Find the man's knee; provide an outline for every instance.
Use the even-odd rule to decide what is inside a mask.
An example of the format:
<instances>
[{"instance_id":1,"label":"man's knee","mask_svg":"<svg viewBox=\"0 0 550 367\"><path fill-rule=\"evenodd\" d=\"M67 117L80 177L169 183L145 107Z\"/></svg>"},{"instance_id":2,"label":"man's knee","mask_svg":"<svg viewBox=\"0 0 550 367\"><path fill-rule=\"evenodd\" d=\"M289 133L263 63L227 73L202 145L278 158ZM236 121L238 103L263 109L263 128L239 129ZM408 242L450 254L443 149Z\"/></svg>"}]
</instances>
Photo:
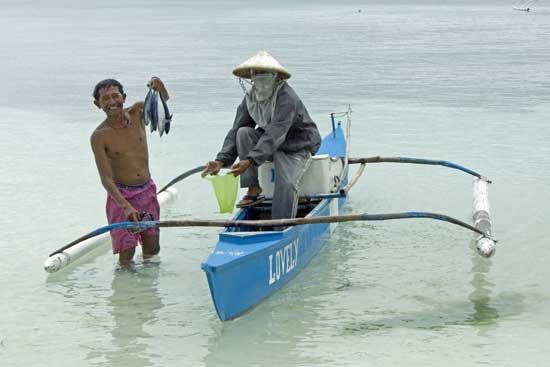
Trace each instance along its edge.
<instances>
[{"instance_id":1,"label":"man's knee","mask_svg":"<svg viewBox=\"0 0 550 367\"><path fill-rule=\"evenodd\" d=\"M148 255L150 256L158 254L160 252L159 237L160 236L146 236L148 237L143 236L142 239L143 241L142 246L142 250L144 255Z\"/></svg>"},{"instance_id":2,"label":"man's knee","mask_svg":"<svg viewBox=\"0 0 550 367\"><path fill-rule=\"evenodd\" d=\"M284 193L288 193L292 194L296 191L296 187L293 182L285 181L281 180L281 181L275 183L275 191L277 191L283 194Z\"/></svg>"},{"instance_id":3,"label":"man's knee","mask_svg":"<svg viewBox=\"0 0 550 367\"><path fill-rule=\"evenodd\" d=\"M238 142L242 142L243 141L248 140L255 136L256 131L253 127L243 126L245 127L240 127L237 131L237 133L236 138Z\"/></svg>"},{"instance_id":4,"label":"man's knee","mask_svg":"<svg viewBox=\"0 0 550 367\"><path fill-rule=\"evenodd\" d=\"M159 244L155 244L157 245L150 246L146 249L144 248L143 250L144 254L149 255L156 255L160 252L160 248Z\"/></svg>"},{"instance_id":5,"label":"man's knee","mask_svg":"<svg viewBox=\"0 0 550 367\"><path fill-rule=\"evenodd\" d=\"M135 247L131 248L128 248L120 251L119 254L119 261L121 264L125 264L131 262L133 259L135 252Z\"/></svg>"}]
</instances>

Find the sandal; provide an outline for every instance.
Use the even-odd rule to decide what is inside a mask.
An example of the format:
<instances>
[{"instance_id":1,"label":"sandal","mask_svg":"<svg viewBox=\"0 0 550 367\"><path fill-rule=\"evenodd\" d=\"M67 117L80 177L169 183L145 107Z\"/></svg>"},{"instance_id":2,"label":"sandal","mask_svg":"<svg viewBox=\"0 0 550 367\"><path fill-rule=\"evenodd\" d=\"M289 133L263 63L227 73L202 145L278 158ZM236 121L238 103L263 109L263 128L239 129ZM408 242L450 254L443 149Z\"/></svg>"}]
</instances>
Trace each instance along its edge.
<instances>
[{"instance_id":1,"label":"sandal","mask_svg":"<svg viewBox=\"0 0 550 367\"><path fill-rule=\"evenodd\" d=\"M261 193L256 194L258 195L245 195L236 205L237 208L244 208L251 207L264 201L267 198Z\"/></svg>"}]
</instances>

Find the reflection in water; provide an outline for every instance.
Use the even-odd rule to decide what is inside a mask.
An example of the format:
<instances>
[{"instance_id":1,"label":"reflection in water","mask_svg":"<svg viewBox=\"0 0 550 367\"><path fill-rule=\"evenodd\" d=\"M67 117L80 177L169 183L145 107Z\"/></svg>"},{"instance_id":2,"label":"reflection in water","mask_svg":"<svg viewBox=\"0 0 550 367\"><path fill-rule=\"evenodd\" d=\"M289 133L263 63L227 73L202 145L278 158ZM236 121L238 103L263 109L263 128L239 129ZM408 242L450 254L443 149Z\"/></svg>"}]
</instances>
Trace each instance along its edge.
<instances>
[{"instance_id":1,"label":"reflection in water","mask_svg":"<svg viewBox=\"0 0 550 367\"><path fill-rule=\"evenodd\" d=\"M475 240L471 242L472 259L472 279L470 284L474 287L468 298L471 303L463 302L442 304L435 300L424 298L423 302L432 305L432 308L412 313L398 315L394 317L376 319L352 324L345 327L344 334L362 334L369 331L398 328L405 328L435 330L442 329L452 325L470 325L477 328L480 336L485 336L488 331L495 327L502 311L508 316L517 314L521 312L521 297L514 295L507 297L504 303L506 307L499 312L494 306L497 302L491 296L492 283L485 278L491 268L491 260L478 256ZM473 313L470 311L473 305Z\"/></svg>"},{"instance_id":2,"label":"reflection in water","mask_svg":"<svg viewBox=\"0 0 550 367\"><path fill-rule=\"evenodd\" d=\"M282 360L293 360L292 365L309 365L316 362L323 362L317 358L302 354L302 349L308 346L308 341L314 332L316 322L319 318L316 302L304 296L304 291L301 286L309 286L303 283L306 268L287 286L246 314L233 321L221 322L217 318L212 320L212 329L217 331L208 341L208 355L203 359L205 366L214 367L226 365L230 361L239 361L237 365L246 366L271 366Z\"/></svg>"},{"instance_id":3,"label":"reflection in water","mask_svg":"<svg viewBox=\"0 0 550 367\"><path fill-rule=\"evenodd\" d=\"M213 367L225 365L230 361L238 361L241 366L266 366L277 365L278 361L292 361L291 365L320 365L332 361L332 357L318 352L318 345L315 340L321 334L329 333L329 327L323 324L324 319L321 313L324 305L319 299L350 286L349 281L340 281L337 272L337 263L343 263L349 252L340 244L331 239L311 263L283 288L244 315L233 321L221 322L216 318L212 327L216 332L208 341L209 354L204 358L205 365Z\"/></svg>"},{"instance_id":4,"label":"reflection in water","mask_svg":"<svg viewBox=\"0 0 550 367\"><path fill-rule=\"evenodd\" d=\"M476 250L476 245L474 240L471 244L472 254L472 271L473 277L470 283L473 287L473 291L469 295L469 299L473 305L474 311L469 320L466 320L471 324L477 326L479 329L479 335L485 335L489 328L486 326L495 325L499 316L497 309L491 306L491 289L493 284L486 279L486 274L490 271L491 265L491 260L479 256Z\"/></svg>"},{"instance_id":5,"label":"reflection in water","mask_svg":"<svg viewBox=\"0 0 550 367\"><path fill-rule=\"evenodd\" d=\"M147 339L152 336L144 330L144 326L157 321L155 311L163 307L162 302L157 290L159 269L159 263L150 262L127 269L120 269L115 272L112 282L112 295L108 298L109 304L112 308L111 313L115 322L111 332L114 348L105 354L106 360L104 364L108 366L128 366L137 367L154 365L149 356Z\"/></svg>"}]
</instances>

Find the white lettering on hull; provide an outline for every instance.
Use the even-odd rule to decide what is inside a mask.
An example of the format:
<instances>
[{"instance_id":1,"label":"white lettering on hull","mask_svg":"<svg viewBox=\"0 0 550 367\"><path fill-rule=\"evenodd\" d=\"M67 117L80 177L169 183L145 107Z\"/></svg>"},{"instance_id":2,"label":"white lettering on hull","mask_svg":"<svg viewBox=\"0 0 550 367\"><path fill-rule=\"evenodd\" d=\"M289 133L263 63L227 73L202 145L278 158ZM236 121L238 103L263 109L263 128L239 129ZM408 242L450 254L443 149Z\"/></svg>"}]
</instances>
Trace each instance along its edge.
<instances>
[{"instance_id":1,"label":"white lettering on hull","mask_svg":"<svg viewBox=\"0 0 550 367\"><path fill-rule=\"evenodd\" d=\"M275 253L268 256L269 266L269 285L271 285L278 281L282 276L288 273L294 269L298 261L299 240L295 238L295 240L286 245L282 248L276 251Z\"/></svg>"}]
</instances>

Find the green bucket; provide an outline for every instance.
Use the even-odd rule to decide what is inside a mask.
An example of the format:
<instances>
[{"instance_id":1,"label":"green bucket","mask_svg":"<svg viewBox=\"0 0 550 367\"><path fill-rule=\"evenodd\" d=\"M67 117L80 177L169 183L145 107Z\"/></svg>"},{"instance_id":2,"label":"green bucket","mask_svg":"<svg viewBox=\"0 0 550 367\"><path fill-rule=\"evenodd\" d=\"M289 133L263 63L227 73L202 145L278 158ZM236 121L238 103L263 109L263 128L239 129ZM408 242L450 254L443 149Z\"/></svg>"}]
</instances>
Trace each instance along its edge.
<instances>
[{"instance_id":1,"label":"green bucket","mask_svg":"<svg viewBox=\"0 0 550 367\"><path fill-rule=\"evenodd\" d=\"M238 188L238 177L233 176L229 171L226 175L217 175L204 177L211 182L214 189L215 195L219 205L220 213L232 213L233 211L237 196Z\"/></svg>"}]
</instances>

